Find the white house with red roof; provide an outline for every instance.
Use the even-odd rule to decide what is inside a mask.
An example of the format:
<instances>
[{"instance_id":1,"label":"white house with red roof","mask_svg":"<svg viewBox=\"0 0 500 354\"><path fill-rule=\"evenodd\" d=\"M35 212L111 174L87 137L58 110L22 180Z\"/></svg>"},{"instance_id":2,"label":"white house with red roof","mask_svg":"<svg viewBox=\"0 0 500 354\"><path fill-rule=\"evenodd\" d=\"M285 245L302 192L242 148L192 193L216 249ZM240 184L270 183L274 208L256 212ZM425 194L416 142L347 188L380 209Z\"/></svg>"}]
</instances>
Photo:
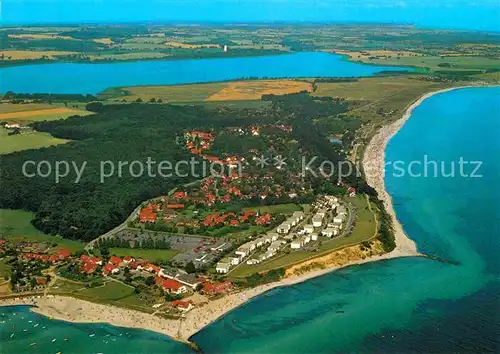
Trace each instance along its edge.
<instances>
[{"instance_id":1,"label":"white house with red roof","mask_svg":"<svg viewBox=\"0 0 500 354\"><path fill-rule=\"evenodd\" d=\"M178 295L187 292L187 287L181 283L175 280L171 279L165 279L161 285L162 289L167 292L171 294L174 294Z\"/></svg>"}]
</instances>

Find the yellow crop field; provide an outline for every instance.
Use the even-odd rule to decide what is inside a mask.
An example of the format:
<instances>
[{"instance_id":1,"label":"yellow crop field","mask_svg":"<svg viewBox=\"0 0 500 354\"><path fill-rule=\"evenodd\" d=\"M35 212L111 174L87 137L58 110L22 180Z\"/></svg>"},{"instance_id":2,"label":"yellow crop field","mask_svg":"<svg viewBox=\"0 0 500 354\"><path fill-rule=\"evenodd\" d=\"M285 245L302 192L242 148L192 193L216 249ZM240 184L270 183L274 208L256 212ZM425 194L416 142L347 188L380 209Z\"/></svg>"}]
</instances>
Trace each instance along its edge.
<instances>
[{"instance_id":1,"label":"yellow crop field","mask_svg":"<svg viewBox=\"0 0 500 354\"><path fill-rule=\"evenodd\" d=\"M49 59L52 59L57 56L66 55L77 54L77 52L63 51L31 51L25 50L9 50L5 51L1 51L0 56L2 56L6 59L15 60L28 60L41 59L45 57Z\"/></svg>"},{"instance_id":2,"label":"yellow crop field","mask_svg":"<svg viewBox=\"0 0 500 354\"><path fill-rule=\"evenodd\" d=\"M191 49L210 48L220 48L221 46L217 44L191 44L179 42L166 42L165 45L170 47L187 49Z\"/></svg>"},{"instance_id":3,"label":"yellow crop field","mask_svg":"<svg viewBox=\"0 0 500 354\"><path fill-rule=\"evenodd\" d=\"M63 119L73 115L80 115L82 116L92 114L91 112L85 111L66 108L45 108L43 109L29 110L25 110L14 112L8 112L0 113L0 121L7 120L13 122L26 122L24 123L35 121L50 120Z\"/></svg>"},{"instance_id":4,"label":"yellow crop field","mask_svg":"<svg viewBox=\"0 0 500 354\"><path fill-rule=\"evenodd\" d=\"M10 34L7 36L11 38L26 39L55 39L74 40L78 40L69 36L63 36L52 34Z\"/></svg>"},{"instance_id":5,"label":"yellow crop field","mask_svg":"<svg viewBox=\"0 0 500 354\"><path fill-rule=\"evenodd\" d=\"M218 92L207 98L206 101L219 101L242 100L257 100L261 99L262 95L269 94L281 95L306 91L311 92L312 90L311 83L307 82L290 80L257 80L255 81L244 81L232 82Z\"/></svg>"}]
</instances>

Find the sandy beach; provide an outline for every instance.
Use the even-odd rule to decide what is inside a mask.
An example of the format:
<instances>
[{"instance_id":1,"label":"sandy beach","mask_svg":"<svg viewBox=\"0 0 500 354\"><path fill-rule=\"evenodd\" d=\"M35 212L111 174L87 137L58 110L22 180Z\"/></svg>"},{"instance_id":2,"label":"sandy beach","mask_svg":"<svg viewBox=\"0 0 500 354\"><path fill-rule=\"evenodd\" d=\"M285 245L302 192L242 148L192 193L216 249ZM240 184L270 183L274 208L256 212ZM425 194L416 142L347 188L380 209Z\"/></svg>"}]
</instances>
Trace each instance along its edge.
<instances>
[{"instance_id":1,"label":"sandy beach","mask_svg":"<svg viewBox=\"0 0 500 354\"><path fill-rule=\"evenodd\" d=\"M391 124L382 127L371 140L365 151L362 164L367 182L371 186L377 191L379 199L383 201L387 212L392 218L396 244L396 248L387 255L392 257L419 255L415 242L408 237L405 232L396 215L393 205L392 198L386 190L385 185L385 152L387 145L393 136L397 133L410 117L414 109L427 99L437 94L446 92L462 88L473 87L475 86L466 86L464 87L458 87L450 88L428 93L422 96L407 109L403 117Z\"/></svg>"},{"instance_id":2,"label":"sandy beach","mask_svg":"<svg viewBox=\"0 0 500 354\"><path fill-rule=\"evenodd\" d=\"M372 139L364 154L363 165L368 183L377 190L379 197L384 203L387 211L393 219L393 225L395 233L396 247L392 252L347 262L341 265L313 271L304 274L288 276L280 281L233 293L216 300L199 305L185 315L182 320L169 320L154 315L112 306L99 304L64 296L40 296L0 300L0 306L19 305L33 305L32 311L55 319L75 322L108 323L116 326L151 330L171 337L181 341L187 342L192 335L230 311L244 304L253 298L265 292L278 287L293 285L331 272L345 267L400 257L419 256L416 245L405 233L395 214L391 198L385 189L384 174L385 148L390 140L411 116L412 111L426 99L436 94L456 89L451 88L427 94L421 97L409 107L402 118L391 124L382 128Z\"/></svg>"}]
</instances>

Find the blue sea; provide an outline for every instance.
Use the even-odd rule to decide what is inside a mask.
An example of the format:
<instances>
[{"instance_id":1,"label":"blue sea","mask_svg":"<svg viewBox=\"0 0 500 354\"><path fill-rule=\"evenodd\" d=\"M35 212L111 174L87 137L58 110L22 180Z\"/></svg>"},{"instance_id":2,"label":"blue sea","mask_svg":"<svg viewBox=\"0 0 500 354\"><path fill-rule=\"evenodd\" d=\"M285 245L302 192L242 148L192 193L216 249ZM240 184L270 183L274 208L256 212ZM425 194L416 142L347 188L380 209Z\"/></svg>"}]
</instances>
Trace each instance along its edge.
<instances>
[{"instance_id":1,"label":"blue sea","mask_svg":"<svg viewBox=\"0 0 500 354\"><path fill-rule=\"evenodd\" d=\"M461 89L432 96L415 109L410 119L389 143L386 153L387 162L402 161L408 165L413 161L444 162L445 174L419 176L402 175L389 166L386 181L388 191L393 197L397 214L408 235L415 240L420 251L444 259L440 261L420 257L396 259L349 267L297 285L271 290L230 313L192 337L205 353L306 353L369 352L382 353L455 352L472 353L499 352L500 324L500 241L500 194L498 190L500 145L500 87ZM51 320L31 314L23 307L0 308L2 315L0 352L9 353L30 351L44 353L62 352L145 353L178 353L190 350L183 345L151 332L120 329L111 326L72 324ZM49 331L31 327L23 333L28 315L55 329ZM447 177L452 162L456 162L457 175ZM482 162L479 170L472 177L472 162ZM461 159L469 164L459 174L458 163ZM69 342L59 343L61 337L71 337ZM40 343L35 349L28 345L35 340ZM50 342L57 335L59 347ZM97 333L91 339L88 333Z\"/></svg>"},{"instance_id":2,"label":"blue sea","mask_svg":"<svg viewBox=\"0 0 500 354\"><path fill-rule=\"evenodd\" d=\"M0 68L0 92L12 91L18 93L85 93L96 94L110 87L149 85L170 85L233 80L243 78L289 78L312 77L349 77L370 76L385 71L415 70L411 68L362 64L348 61L341 55L319 52L302 52L298 53L266 56L179 60L161 60L114 63L59 63L24 65Z\"/></svg>"}]
</instances>

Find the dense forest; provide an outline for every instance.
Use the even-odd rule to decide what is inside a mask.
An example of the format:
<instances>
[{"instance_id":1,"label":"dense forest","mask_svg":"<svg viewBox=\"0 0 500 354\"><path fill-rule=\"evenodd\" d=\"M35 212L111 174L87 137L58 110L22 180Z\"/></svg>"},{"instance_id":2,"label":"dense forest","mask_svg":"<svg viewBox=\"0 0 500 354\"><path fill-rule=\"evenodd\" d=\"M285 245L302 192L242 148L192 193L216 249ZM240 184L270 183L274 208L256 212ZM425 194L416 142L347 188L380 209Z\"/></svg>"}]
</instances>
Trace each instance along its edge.
<instances>
[{"instance_id":1,"label":"dense forest","mask_svg":"<svg viewBox=\"0 0 500 354\"><path fill-rule=\"evenodd\" d=\"M200 106L179 106L152 104L105 105L98 103L87 104L87 109L98 113L87 117L74 116L64 120L39 122L31 124L36 130L50 133L55 137L73 140L67 144L34 150L29 150L0 156L1 171L0 208L23 209L36 212L33 223L39 230L51 234L58 234L64 237L88 241L106 232L123 221L143 201L166 193L174 187L193 181L195 177L161 177L157 170L157 164L162 161L176 162L183 160L189 161L193 157L178 140L188 129L220 130L225 127L248 126L252 124L278 122L292 124L293 136L304 150L331 161L341 161L346 159L342 149L329 143L324 126L330 126L336 121L343 125L347 119L341 115L347 110L347 104L340 100L312 97L304 93L290 95L265 97L273 102L272 107L266 110L220 108L207 110ZM56 162L69 162L69 172L56 183L53 173L47 177L25 177L22 172L25 161L47 161L41 171L46 174L49 163L54 170ZM214 148L238 150L240 144L246 150L254 143L253 139L241 140L239 144L237 140L226 141L227 145ZM345 179L349 184L361 190L368 188L362 179L353 174ZM137 176L139 167L129 168L133 161L139 161L146 169L148 159L157 163L152 165L151 174L147 169L141 176ZM316 192L321 192L325 187L323 177L313 182ZM123 166L121 176L118 167L120 161L128 163ZM27 173L34 173L36 166L30 166ZM79 180L75 167L81 170L84 165ZM101 178L102 171L106 171L106 178ZM111 162L116 168L111 174ZM325 118L330 124L320 123ZM181 170L187 172L188 165Z\"/></svg>"}]
</instances>

